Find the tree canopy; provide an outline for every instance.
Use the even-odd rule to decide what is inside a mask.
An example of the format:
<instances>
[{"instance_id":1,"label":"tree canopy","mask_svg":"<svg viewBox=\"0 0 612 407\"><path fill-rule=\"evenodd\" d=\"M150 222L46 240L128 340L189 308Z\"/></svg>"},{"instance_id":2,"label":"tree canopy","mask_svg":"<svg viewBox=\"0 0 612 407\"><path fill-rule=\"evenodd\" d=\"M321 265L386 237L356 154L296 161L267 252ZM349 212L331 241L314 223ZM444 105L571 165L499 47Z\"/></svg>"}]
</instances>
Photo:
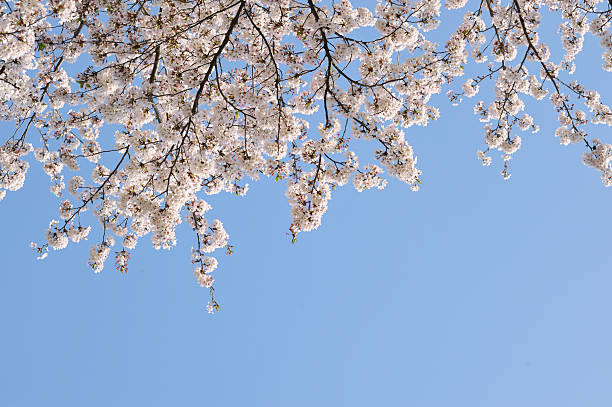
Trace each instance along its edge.
<instances>
[{"instance_id":1,"label":"tree canopy","mask_svg":"<svg viewBox=\"0 0 612 407\"><path fill-rule=\"evenodd\" d=\"M0 119L14 123L15 131L0 145L0 199L23 186L32 153L50 179L50 191L59 198L59 214L49 224L45 242L31 245L43 259L51 248L58 250L88 237L91 229L82 213L91 209L100 224L99 237L90 250L89 267L99 273L113 249L117 269L126 271L130 253L140 238L150 234L155 248L170 248L176 244L175 227L184 221L195 231L192 261L197 282L211 291L210 312L218 308L212 288L217 260L209 254L218 249L232 250L221 221L209 219L206 194L247 194L247 181L269 178L285 182L291 217L290 238L319 227L334 189L351 182L358 191L385 187L387 176L395 177L417 191L421 182L416 155L405 137L407 128L441 118L431 97L444 92L453 104L478 95L481 87L490 87L489 95L474 103L474 113L484 126L477 157L488 167L499 150L503 178L510 178L509 161L522 146L520 132L540 129L524 103L528 98L550 104L559 121L555 134L563 145L577 143L584 146L583 163L599 171L604 186L612 186L612 146L590 135L592 125L612 125L612 110L600 100L600 94L572 77L586 34L599 37L604 70L612 72L612 0L447 0L381 0L356 7L347 0L132 0L25 0L0 3ZM357 156L356 140L370 140L374 156ZM542 19L558 21L558 33L542 32ZM463 13L463 20L451 28L445 22L450 13ZM442 22L450 34L439 44L436 35ZM544 40L555 39L561 44L546 44Z\"/></svg>"}]
</instances>

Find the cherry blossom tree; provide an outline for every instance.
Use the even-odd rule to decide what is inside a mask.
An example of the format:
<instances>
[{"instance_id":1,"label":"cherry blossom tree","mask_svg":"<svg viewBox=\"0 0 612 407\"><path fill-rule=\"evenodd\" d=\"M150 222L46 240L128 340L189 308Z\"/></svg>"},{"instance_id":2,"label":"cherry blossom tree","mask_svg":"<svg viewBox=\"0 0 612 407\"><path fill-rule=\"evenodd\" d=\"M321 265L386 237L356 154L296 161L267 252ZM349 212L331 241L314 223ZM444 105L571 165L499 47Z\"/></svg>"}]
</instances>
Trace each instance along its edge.
<instances>
[{"instance_id":1,"label":"cherry blossom tree","mask_svg":"<svg viewBox=\"0 0 612 407\"><path fill-rule=\"evenodd\" d=\"M204 197L223 192L244 196L250 179L271 178L285 182L291 217L290 237L318 228L334 189L351 182L358 191L386 187L385 173L404 182L415 192L421 183L416 155L404 136L412 125L424 126L441 115L430 97L445 92L453 103L476 96L482 86L491 86L493 98L475 102L474 113L485 125L477 157L488 167L493 152L501 151L504 178L509 178L509 159L522 147L520 132L539 128L526 109L526 98L550 103L560 122L555 134L563 145L578 143L584 145L583 163L599 171L604 185L612 186L612 146L589 135L592 125L612 123L612 113L598 92L571 78L586 35L599 37L604 70L612 72L612 0L444 0L381 0L356 7L347 0L46 0L1 1L0 6L0 118L14 124L15 130L0 146L0 199L23 186L32 153L50 179L50 190L59 200L58 218L50 221L45 244L31 244L41 257L88 237L91 229L82 213L90 209L99 222L99 236L90 251L89 267L99 273L115 245L116 268L126 272L129 256L140 238L150 234L154 248L168 249L176 244L175 227L185 221L194 231L192 258L197 283L210 289L209 312L219 308L212 288L217 260L209 254L218 249L232 250L222 223L206 216L211 207ZM463 17L441 44L434 41L439 24L453 12ZM369 140L375 149L373 157L357 157L354 146L356 139ZM540 32L543 18L559 21L557 34ZM542 36L560 41L563 55L554 56Z\"/></svg>"}]
</instances>

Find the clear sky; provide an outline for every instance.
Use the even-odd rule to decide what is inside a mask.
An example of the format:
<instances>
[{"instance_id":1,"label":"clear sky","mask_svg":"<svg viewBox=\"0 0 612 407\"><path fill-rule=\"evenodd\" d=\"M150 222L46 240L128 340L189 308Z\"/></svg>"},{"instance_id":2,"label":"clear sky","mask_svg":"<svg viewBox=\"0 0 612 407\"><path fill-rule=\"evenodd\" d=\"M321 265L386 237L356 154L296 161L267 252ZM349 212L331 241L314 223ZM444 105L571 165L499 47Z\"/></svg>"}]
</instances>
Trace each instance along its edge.
<instances>
[{"instance_id":1,"label":"clear sky","mask_svg":"<svg viewBox=\"0 0 612 407\"><path fill-rule=\"evenodd\" d=\"M2 262L0 266L0 405L8 407L53 406L275 406L562 407L609 407L612 403L612 263L610 244L612 190L603 188L597 172L580 164L581 146L561 147L553 136L556 115L547 104L537 105L534 115L541 126L540 134L523 134L523 146L512 161L512 179L502 180L498 153L491 168L483 168L476 158L476 150L483 146L482 126L471 113L473 100L455 109L440 97L442 118L428 127L406 131L423 171L423 187L417 194L395 181L384 191L356 192L349 187L336 190L320 230L300 235L295 245L286 234L290 222L283 184L267 180L252 184L247 197L213 196L214 216L223 220L236 251L232 256L221 255L215 289L223 309L213 317L206 314L207 290L197 287L188 258L193 237L185 224L179 230L179 245L171 251L155 252L143 238L131 259L129 275L122 275L108 262L104 272L95 276L86 265L89 243L73 245L39 263L27 244L42 240L49 219L56 216L55 197L48 192L47 176L33 163L26 186L0 202ZM602 72L598 50L586 54L590 68L577 71L610 102L610 77ZM610 129L599 127L594 133L610 143Z\"/></svg>"}]
</instances>

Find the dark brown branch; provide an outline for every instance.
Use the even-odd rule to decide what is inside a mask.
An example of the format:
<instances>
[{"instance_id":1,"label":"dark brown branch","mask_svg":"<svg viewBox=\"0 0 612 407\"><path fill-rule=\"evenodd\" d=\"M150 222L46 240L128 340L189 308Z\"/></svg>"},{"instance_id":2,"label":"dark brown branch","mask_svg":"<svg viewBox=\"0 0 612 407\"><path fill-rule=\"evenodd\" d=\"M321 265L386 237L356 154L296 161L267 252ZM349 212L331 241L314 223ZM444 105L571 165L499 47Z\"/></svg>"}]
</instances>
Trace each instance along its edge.
<instances>
[{"instance_id":1,"label":"dark brown branch","mask_svg":"<svg viewBox=\"0 0 612 407\"><path fill-rule=\"evenodd\" d=\"M241 1L238 10L231 22L223 40L219 47L217 51L210 62L209 67L202 81L201 81L192 106L191 112L193 114L197 113L200 98L205 85L206 85L213 70L216 65L217 61L230 39L234 29L238 22L243 10L245 5L245 1Z\"/></svg>"}]
</instances>

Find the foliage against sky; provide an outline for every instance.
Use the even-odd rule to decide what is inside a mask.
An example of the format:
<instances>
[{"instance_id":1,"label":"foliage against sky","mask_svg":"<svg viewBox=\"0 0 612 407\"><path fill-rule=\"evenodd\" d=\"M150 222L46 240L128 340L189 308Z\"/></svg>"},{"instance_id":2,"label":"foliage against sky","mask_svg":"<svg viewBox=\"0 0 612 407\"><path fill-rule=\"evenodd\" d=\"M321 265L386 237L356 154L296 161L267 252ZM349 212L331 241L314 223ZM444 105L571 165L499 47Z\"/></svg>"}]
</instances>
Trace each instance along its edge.
<instances>
[{"instance_id":1,"label":"foliage against sky","mask_svg":"<svg viewBox=\"0 0 612 407\"><path fill-rule=\"evenodd\" d=\"M475 100L474 113L485 126L477 155L484 165L490 165L493 151L502 152L503 176L508 179L511 156L521 148L521 131L538 132L538 124L525 108L528 98L552 104L560 122L555 134L562 144L579 143L584 146L583 163L600 171L604 185L612 186L612 146L588 135L592 124L612 125L612 113L595 89L588 89L573 75L576 55L581 51L585 35L599 36L604 70L612 71L612 2L578 1L434 1L383 1L370 8L353 6L349 1L208 1L3 1L0 22L0 116L16 124L16 130L0 148L0 197L24 185L31 152L51 179L51 190L59 199L59 215L49 225L46 243L32 245L41 256L88 237L92 227L80 215L91 208L100 225L88 262L95 272L101 271L114 246L116 267L125 272L130 253L142 236L150 235L155 248L170 248L176 244L175 227L185 221L195 231L192 259L196 281L211 289L210 311L217 307L212 288L217 259L208 255L221 247L232 253L222 222L205 216L210 207L205 195L221 193L246 194L249 181L267 177L286 183L291 216L290 237L318 228L334 189L351 182L357 190L386 187L385 173L418 190L421 181L415 153L404 137L412 125L426 126L431 120L443 119L430 97L445 92L452 102L477 96L482 86L493 88L493 99ZM431 39L443 16L442 7L464 14L463 20L441 44ZM544 33L562 44L563 54L553 56L540 31L541 20L555 14L562 21L557 35ZM356 156L355 140L368 140L375 147L374 156Z\"/></svg>"}]
</instances>

